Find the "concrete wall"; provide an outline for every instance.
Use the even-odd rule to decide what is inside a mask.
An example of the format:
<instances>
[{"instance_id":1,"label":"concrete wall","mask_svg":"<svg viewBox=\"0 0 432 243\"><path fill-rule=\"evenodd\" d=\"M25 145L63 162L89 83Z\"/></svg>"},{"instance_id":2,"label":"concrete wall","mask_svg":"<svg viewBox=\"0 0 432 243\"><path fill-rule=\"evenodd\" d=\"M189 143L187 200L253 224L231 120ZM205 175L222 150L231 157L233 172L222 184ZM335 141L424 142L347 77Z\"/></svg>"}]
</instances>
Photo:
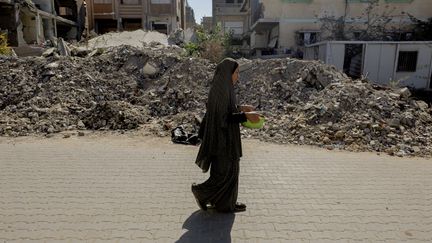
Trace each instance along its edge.
<instances>
[{"instance_id":1,"label":"concrete wall","mask_svg":"<svg viewBox=\"0 0 432 243\"><path fill-rule=\"evenodd\" d=\"M402 80L401 84L417 88L423 88L428 87L429 82L431 73L430 73L432 61L432 45L415 45L403 44L405 45L400 45L396 56L396 60L398 60L398 55L400 51L418 51L418 55L416 71L415 73L411 72L395 72L395 80Z\"/></svg>"},{"instance_id":2,"label":"concrete wall","mask_svg":"<svg viewBox=\"0 0 432 243\"><path fill-rule=\"evenodd\" d=\"M268 44L268 31L267 31L263 33L261 33L253 32L251 35L251 47L254 48L266 48Z\"/></svg>"},{"instance_id":3,"label":"concrete wall","mask_svg":"<svg viewBox=\"0 0 432 243\"><path fill-rule=\"evenodd\" d=\"M160 4L152 3L152 0L144 0L138 1L139 5L121 4L119 0L112 0L112 4L110 8L109 0L104 1L100 0L95 2L95 0L90 0L88 4L93 5L89 9L90 13L88 15L90 25L89 28L94 27L95 19L114 19L120 23L123 19L141 19L141 24L138 28L151 29L151 22L153 21L167 24L169 33L185 25L185 14L186 12L184 0L171 0L171 4L166 3L164 2ZM98 15L97 13L111 12L115 12L114 16L108 15ZM100 2L105 2L108 4L103 4ZM100 24L104 24L101 21Z\"/></svg>"},{"instance_id":4,"label":"concrete wall","mask_svg":"<svg viewBox=\"0 0 432 243\"><path fill-rule=\"evenodd\" d=\"M247 20L244 15L230 15L228 16L218 16L215 18L218 23L220 23L223 30L225 30L225 28L229 28L229 25L225 23L230 22L241 22L243 25L243 33L248 29Z\"/></svg>"},{"instance_id":5,"label":"concrete wall","mask_svg":"<svg viewBox=\"0 0 432 243\"><path fill-rule=\"evenodd\" d=\"M391 80L400 80L400 86L409 86L418 89L429 89L431 80L432 70L432 43L416 42L358 42L355 44L363 44L364 48L364 54L362 74L374 82L384 85L388 85ZM320 44L306 48L305 55L305 59L319 59L330 65L335 65L339 70L343 70L344 57L345 51L345 44L340 42L328 42L328 49L326 43ZM398 72L397 68L400 51L418 51L417 63L415 72ZM316 55L316 48L319 48L318 57Z\"/></svg>"},{"instance_id":6,"label":"concrete wall","mask_svg":"<svg viewBox=\"0 0 432 243\"><path fill-rule=\"evenodd\" d=\"M203 17L201 21L202 26L203 24L204 29L211 30L213 27L213 18L211 17Z\"/></svg>"},{"instance_id":7,"label":"concrete wall","mask_svg":"<svg viewBox=\"0 0 432 243\"><path fill-rule=\"evenodd\" d=\"M280 47L283 48L288 48L293 49L297 46L296 39L296 32L299 31L313 30L318 31L320 30L319 24L311 22L300 23L296 22L289 22L291 21L285 19L281 19L280 22L280 35L279 39Z\"/></svg>"},{"instance_id":8,"label":"concrete wall","mask_svg":"<svg viewBox=\"0 0 432 243\"><path fill-rule=\"evenodd\" d=\"M356 18L355 22L356 28L362 28L362 24L365 19L361 15L369 4L363 3L359 0L267 0L260 0L264 5L263 16L260 20L277 21L280 23L280 38L279 43L281 48L289 48L293 49L297 46L296 39L296 32L305 30L320 31L320 24L316 21L323 16L335 16L339 17L344 15L346 10L348 18ZM405 3L389 2L385 0L379 0L380 4L378 8L376 8L374 13L380 13L387 12L394 16L394 25L399 26L410 23L409 18L402 14L403 11L411 14L420 19L426 19L432 16L432 0L418 0L408 1ZM346 5L346 1L349 3Z\"/></svg>"},{"instance_id":9,"label":"concrete wall","mask_svg":"<svg viewBox=\"0 0 432 243\"><path fill-rule=\"evenodd\" d=\"M324 14L339 16L343 16L345 12L345 6L346 0L314 0L310 1L304 0L291 1L279 0L261 0L265 5L264 14L264 18L277 18L293 20L299 20L303 21L313 19ZM385 0L379 0L380 5L377 9L378 12L389 11L391 10L392 15L401 15L402 11L408 12L413 15L420 18L426 18L432 16L432 4L430 0L420 0L406 1L406 3L388 2ZM347 11L348 16L359 17L364 11L369 4L358 1L348 0ZM385 8L388 4L389 8Z\"/></svg>"},{"instance_id":10,"label":"concrete wall","mask_svg":"<svg viewBox=\"0 0 432 243\"><path fill-rule=\"evenodd\" d=\"M343 44L332 44L330 45L329 46L329 53L327 54L328 62L328 63L333 65L337 67L338 69L343 70L345 53L345 45Z\"/></svg>"},{"instance_id":11,"label":"concrete wall","mask_svg":"<svg viewBox=\"0 0 432 243\"><path fill-rule=\"evenodd\" d=\"M26 11L22 11L20 14L20 18L22 25L22 30L25 42L28 44L33 44L38 42L38 37L40 41L43 37L43 30L41 30L41 27L37 27L42 25L39 22L40 18L39 18L32 13Z\"/></svg>"},{"instance_id":12,"label":"concrete wall","mask_svg":"<svg viewBox=\"0 0 432 243\"><path fill-rule=\"evenodd\" d=\"M214 26L220 23L224 30L227 26L224 24L227 22L242 22L243 29L242 32L245 33L250 27L250 22L249 13L241 12L240 9L242 3L239 2L239 0L234 0L234 3L228 3L224 0L212 0L213 25ZM240 34L235 36L236 38L241 36ZM242 0L245 1L247 0Z\"/></svg>"},{"instance_id":13,"label":"concrete wall","mask_svg":"<svg viewBox=\"0 0 432 243\"><path fill-rule=\"evenodd\" d=\"M393 74L395 65L397 44L367 44L365 50L366 50L365 57L363 72L364 75L367 75L367 77L377 83L385 85L389 84L389 81L395 78Z\"/></svg>"},{"instance_id":14,"label":"concrete wall","mask_svg":"<svg viewBox=\"0 0 432 243\"><path fill-rule=\"evenodd\" d=\"M321 45L319 49L318 56L318 60L320 60L324 62L324 63L328 63L326 62L327 58L327 45Z\"/></svg>"},{"instance_id":15,"label":"concrete wall","mask_svg":"<svg viewBox=\"0 0 432 243\"><path fill-rule=\"evenodd\" d=\"M369 78L381 84L388 84L390 80L400 80L400 84L404 86L409 86L421 89L429 86L431 72L432 56L432 45L422 44L368 44L366 48L366 54L363 73L368 73ZM418 53L416 72L397 72L397 65L400 51L417 51Z\"/></svg>"},{"instance_id":16,"label":"concrete wall","mask_svg":"<svg viewBox=\"0 0 432 243\"><path fill-rule=\"evenodd\" d=\"M49 13L54 13L54 1L50 0L32 0L35 4L39 5L41 10L42 10Z\"/></svg>"}]
</instances>

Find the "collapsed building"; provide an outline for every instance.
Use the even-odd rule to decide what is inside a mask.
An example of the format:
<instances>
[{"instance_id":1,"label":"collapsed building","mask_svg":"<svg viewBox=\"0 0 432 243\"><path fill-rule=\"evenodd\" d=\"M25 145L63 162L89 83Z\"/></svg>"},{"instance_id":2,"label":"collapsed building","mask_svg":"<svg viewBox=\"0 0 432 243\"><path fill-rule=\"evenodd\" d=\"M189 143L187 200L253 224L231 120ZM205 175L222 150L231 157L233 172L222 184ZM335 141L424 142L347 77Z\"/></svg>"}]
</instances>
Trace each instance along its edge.
<instances>
[{"instance_id":1,"label":"collapsed building","mask_svg":"<svg viewBox=\"0 0 432 243\"><path fill-rule=\"evenodd\" d=\"M59 37L69 40L79 40L86 26L86 4L84 0L0 0L0 31L7 34L9 44L14 47L17 47L18 52L29 45L43 46L48 41L52 41Z\"/></svg>"},{"instance_id":2,"label":"collapsed building","mask_svg":"<svg viewBox=\"0 0 432 243\"><path fill-rule=\"evenodd\" d=\"M186 0L105 0L88 0L88 9L89 29L101 34L114 31L128 30L126 31L141 29L148 31L157 31L168 35L180 28L185 29L186 25Z\"/></svg>"}]
</instances>

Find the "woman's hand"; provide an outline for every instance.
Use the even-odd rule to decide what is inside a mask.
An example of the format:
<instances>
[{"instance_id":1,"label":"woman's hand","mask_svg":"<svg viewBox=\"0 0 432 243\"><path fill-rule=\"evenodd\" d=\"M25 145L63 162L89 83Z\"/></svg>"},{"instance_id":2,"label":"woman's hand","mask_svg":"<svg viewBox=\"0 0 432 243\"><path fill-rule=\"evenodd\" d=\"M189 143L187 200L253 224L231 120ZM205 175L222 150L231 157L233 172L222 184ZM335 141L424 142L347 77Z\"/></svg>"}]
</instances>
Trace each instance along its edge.
<instances>
[{"instance_id":1,"label":"woman's hand","mask_svg":"<svg viewBox=\"0 0 432 243\"><path fill-rule=\"evenodd\" d=\"M253 112L255 108L253 106L247 105L241 105L240 108L241 111L244 112Z\"/></svg>"},{"instance_id":2,"label":"woman's hand","mask_svg":"<svg viewBox=\"0 0 432 243\"><path fill-rule=\"evenodd\" d=\"M259 114L256 112L245 112L246 118L253 123L255 123L259 122L260 118L260 114Z\"/></svg>"}]
</instances>

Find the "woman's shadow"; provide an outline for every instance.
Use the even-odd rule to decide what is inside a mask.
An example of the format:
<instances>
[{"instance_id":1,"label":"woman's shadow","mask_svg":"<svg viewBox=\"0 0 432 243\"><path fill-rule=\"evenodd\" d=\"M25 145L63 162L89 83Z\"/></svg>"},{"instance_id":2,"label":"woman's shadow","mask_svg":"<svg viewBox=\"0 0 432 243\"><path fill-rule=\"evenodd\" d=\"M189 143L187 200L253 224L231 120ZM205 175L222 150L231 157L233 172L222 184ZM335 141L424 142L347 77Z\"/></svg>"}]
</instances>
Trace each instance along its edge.
<instances>
[{"instance_id":1,"label":"woman's shadow","mask_svg":"<svg viewBox=\"0 0 432 243\"><path fill-rule=\"evenodd\" d=\"M191 215L184 223L181 228L189 230L183 234L177 242L178 243L183 243L208 242L227 243L231 243L231 232L235 217L235 213L219 213L212 210L205 211L199 210Z\"/></svg>"}]
</instances>

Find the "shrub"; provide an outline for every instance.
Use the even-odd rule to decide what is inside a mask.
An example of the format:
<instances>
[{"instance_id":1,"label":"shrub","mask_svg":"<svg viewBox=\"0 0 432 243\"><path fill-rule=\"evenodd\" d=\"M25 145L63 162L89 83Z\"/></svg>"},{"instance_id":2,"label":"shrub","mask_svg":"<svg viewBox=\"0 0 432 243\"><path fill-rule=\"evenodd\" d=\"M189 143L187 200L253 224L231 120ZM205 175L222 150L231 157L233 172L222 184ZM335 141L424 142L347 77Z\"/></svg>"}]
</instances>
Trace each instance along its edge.
<instances>
[{"instance_id":1,"label":"shrub","mask_svg":"<svg viewBox=\"0 0 432 243\"><path fill-rule=\"evenodd\" d=\"M224 58L230 54L231 48L231 43L232 35L228 33L224 33L222 30L221 25L217 25L214 31L210 31L206 30L201 26L196 27L197 43L189 43L184 45L187 55L192 56L198 56L204 58L216 63L220 62Z\"/></svg>"},{"instance_id":2,"label":"shrub","mask_svg":"<svg viewBox=\"0 0 432 243\"><path fill-rule=\"evenodd\" d=\"M11 49L8 45L7 40L8 42L7 35L4 33L0 33L0 55L10 55L12 54L12 50Z\"/></svg>"}]
</instances>

